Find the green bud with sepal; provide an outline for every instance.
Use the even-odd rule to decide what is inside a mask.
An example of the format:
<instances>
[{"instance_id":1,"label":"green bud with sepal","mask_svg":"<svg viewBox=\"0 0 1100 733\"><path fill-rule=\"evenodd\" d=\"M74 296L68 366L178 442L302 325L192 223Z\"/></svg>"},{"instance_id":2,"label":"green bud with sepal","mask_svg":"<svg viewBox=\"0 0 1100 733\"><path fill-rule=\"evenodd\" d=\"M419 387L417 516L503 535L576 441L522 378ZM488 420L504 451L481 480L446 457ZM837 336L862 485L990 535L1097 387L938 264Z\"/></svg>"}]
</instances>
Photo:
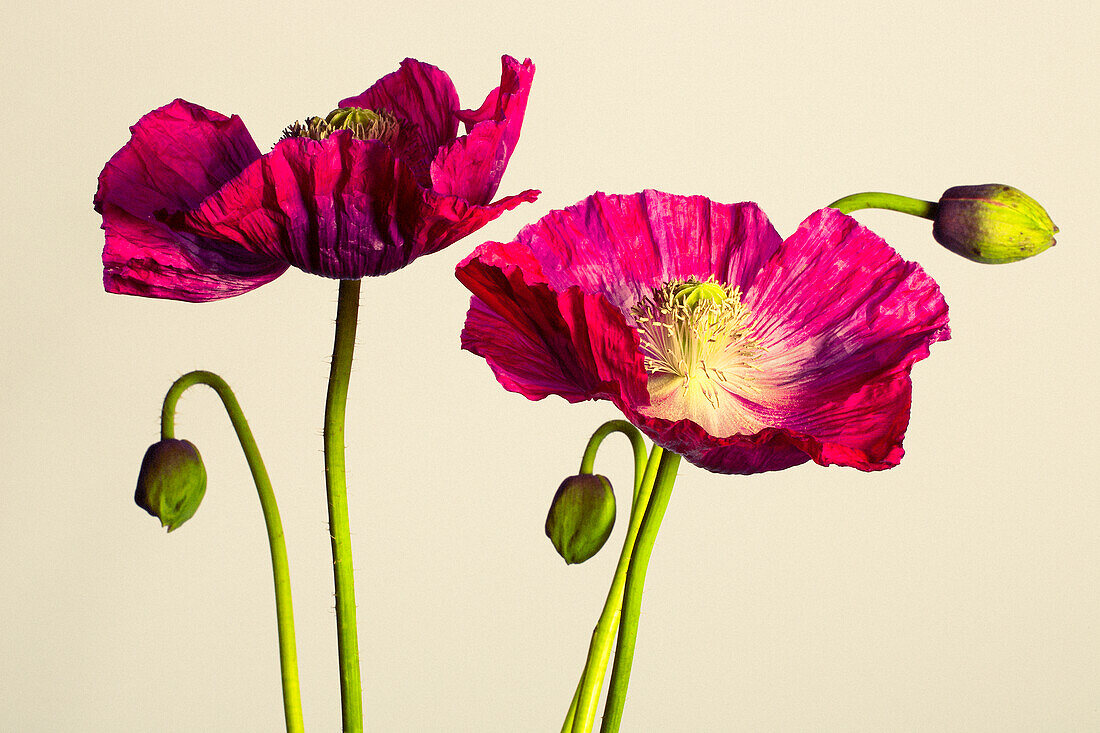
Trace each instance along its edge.
<instances>
[{"instance_id":1,"label":"green bud with sepal","mask_svg":"<svg viewBox=\"0 0 1100 733\"><path fill-rule=\"evenodd\" d=\"M616 502L610 481L602 475L582 474L565 478L554 496L546 521L545 532L568 565L582 563L596 554L606 542L613 528L616 515Z\"/></svg>"},{"instance_id":2,"label":"green bud with sepal","mask_svg":"<svg viewBox=\"0 0 1100 733\"><path fill-rule=\"evenodd\" d=\"M1045 210L1034 199L1015 188L1001 184L952 187L945 192L939 201L933 225L933 237L944 247L972 261L991 264L1009 263L1037 255L1055 244L1054 234L1059 231Z\"/></svg>"},{"instance_id":3,"label":"green bud with sepal","mask_svg":"<svg viewBox=\"0 0 1100 733\"><path fill-rule=\"evenodd\" d=\"M160 520L162 526L170 532L176 529L193 516L198 508L205 493L207 481L206 470L197 448L188 440L164 439L148 448L142 462L134 498L138 506Z\"/></svg>"},{"instance_id":4,"label":"green bud with sepal","mask_svg":"<svg viewBox=\"0 0 1100 733\"><path fill-rule=\"evenodd\" d=\"M885 209L933 220L933 237L945 248L975 262L990 264L1010 263L1037 255L1055 244L1054 234L1059 231L1045 210L1033 199L1017 189L1002 183L952 187L944 193L938 203L884 192L864 192L842 197L828 206L846 214L863 209Z\"/></svg>"}]
</instances>

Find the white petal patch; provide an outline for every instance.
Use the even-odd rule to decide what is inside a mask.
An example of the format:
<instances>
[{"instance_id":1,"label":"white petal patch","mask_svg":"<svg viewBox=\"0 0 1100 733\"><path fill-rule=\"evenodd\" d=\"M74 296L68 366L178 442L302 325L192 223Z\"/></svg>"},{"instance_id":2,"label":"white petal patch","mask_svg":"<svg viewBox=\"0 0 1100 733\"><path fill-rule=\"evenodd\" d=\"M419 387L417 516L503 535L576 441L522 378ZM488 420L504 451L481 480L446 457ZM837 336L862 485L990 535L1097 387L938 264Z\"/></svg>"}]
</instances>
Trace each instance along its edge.
<instances>
[{"instance_id":1,"label":"white petal patch","mask_svg":"<svg viewBox=\"0 0 1100 733\"><path fill-rule=\"evenodd\" d=\"M688 418L716 437L756 433L766 425L752 408L763 401L761 375L758 363L766 352L752 336L749 310L741 303L739 290L719 283L712 279L702 282L693 280L669 282L654 291L652 298L647 298L631 309L639 331L651 403L641 413L673 421Z\"/></svg>"}]
</instances>

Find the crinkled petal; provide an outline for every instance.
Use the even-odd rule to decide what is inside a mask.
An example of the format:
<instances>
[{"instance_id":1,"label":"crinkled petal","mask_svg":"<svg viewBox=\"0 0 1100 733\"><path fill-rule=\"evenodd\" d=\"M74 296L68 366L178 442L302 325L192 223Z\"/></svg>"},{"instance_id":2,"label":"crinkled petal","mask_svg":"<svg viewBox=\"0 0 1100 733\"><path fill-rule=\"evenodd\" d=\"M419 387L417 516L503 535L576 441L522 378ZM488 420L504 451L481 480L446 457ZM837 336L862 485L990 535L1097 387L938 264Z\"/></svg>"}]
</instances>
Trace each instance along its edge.
<instances>
[{"instance_id":1,"label":"crinkled petal","mask_svg":"<svg viewBox=\"0 0 1100 733\"><path fill-rule=\"evenodd\" d=\"M501 85L490 93L481 108L475 111L462 111L456 116L466 124L468 133L440 150L431 166L432 188L441 194L458 196L473 203L482 204L489 202L495 194L519 138L535 67L529 58L521 64L511 56L503 56Z\"/></svg>"},{"instance_id":2,"label":"crinkled petal","mask_svg":"<svg viewBox=\"0 0 1100 733\"><path fill-rule=\"evenodd\" d=\"M906 367L927 356L930 344L949 337L947 306L936 284L918 264L905 261L879 237L850 217L832 209L824 209L808 217L762 270L751 288L746 289L744 300L753 316L753 335L768 352L761 364L773 386L786 394L790 406L814 406L821 397L832 398L836 392L849 393L883 373Z\"/></svg>"},{"instance_id":3,"label":"crinkled petal","mask_svg":"<svg viewBox=\"0 0 1100 733\"><path fill-rule=\"evenodd\" d=\"M352 279L380 275L399 269L420 256L442 249L522 202L534 200L538 192L529 191L485 207L474 206L454 197L438 196L421 188L407 166L381 141L360 141L344 130L320 142L302 138L284 140L192 211L170 217L169 224L179 231L231 241L252 252L285 261L309 273L335 278Z\"/></svg>"},{"instance_id":4,"label":"crinkled petal","mask_svg":"<svg viewBox=\"0 0 1100 733\"><path fill-rule=\"evenodd\" d=\"M260 156L257 146L238 116L228 117L181 99L176 100L145 115L131 129L131 140L110 159L102 171L94 201L97 208L106 200L139 217L148 217L158 209L183 210L192 208Z\"/></svg>"},{"instance_id":5,"label":"crinkled petal","mask_svg":"<svg viewBox=\"0 0 1100 733\"><path fill-rule=\"evenodd\" d=\"M776 250L782 240L755 204L721 205L700 196L686 197L647 191L631 196L611 196L598 193L565 210L552 211L537 223L524 228L511 243L488 242L457 268L457 276L477 296L468 316L463 347L487 357L501 383L536 400L552 392L572 401L608 397L630 409L650 402L635 329L629 324L628 307L668 278L705 277L715 274L725 280L751 283L755 272ZM577 342L576 333L565 339L560 327L531 328L526 313L552 311L558 302L549 294L570 292L571 287L606 300L619 314L623 332L589 341L613 350L601 357L608 364L620 363L612 389L607 383L608 374L578 373L575 368L593 367L595 360L562 345ZM539 381L539 370L552 376L546 384ZM632 344L633 351L623 352L626 343Z\"/></svg>"},{"instance_id":6,"label":"crinkled petal","mask_svg":"<svg viewBox=\"0 0 1100 733\"><path fill-rule=\"evenodd\" d=\"M107 292L197 302L220 299L242 294L273 280L287 270L287 264L267 257L254 255L236 246L186 233L175 232L159 222L139 218L110 203L101 203L107 245L103 250L104 286Z\"/></svg>"},{"instance_id":7,"label":"crinkled petal","mask_svg":"<svg viewBox=\"0 0 1100 733\"><path fill-rule=\"evenodd\" d=\"M752 438L766 436L770 445L797 448L822 465L838 464L870 471L895 466L903 455L902 440L909 420L912 364L928 355L930 344L949 337L947 306L935 282L917 264L906 262L880 238L850 218L830 208L811 215L765 265L744 297L752 316L752 332L766 351L756 359L758 392L742 400L742 408L770 427ZM746 463L743 436L712 440L712 447L688 459L710 470L742 472Z\"/></svg>"},{"instance_id":8,"label":"crinkled petal","mask_svg":"<svg viewBox=\"0 0 1100 733\"><path fill-rule=\"evenodd\" d=\"M100 175L93 206L103 217L106 244L103 252L104 288L110 292L193 301L204 301L239 295L280 276L287 265L242 249L232 244L175 232L154 218L154 211L190 209L260 156L257 146L237 116L230 118L179 99L146 115L131 128L131 140L109 160Z\"/></svg>"},{"instance_id":9,"label":"crinkled petal","mask_svg":"<svg viewBox=\"0 0 1100 733\"><path fill-rule=\"evenodd\" d=\"M531 189L506 197L484 206L474 205L461 198L453 196L441 196L431 192L425 192L425 208L419 222L417 237L425 243L423 254L430 254L446 247L476 231L505 212L513 209L522 204L536 201L541 191Z\"/></svg>"},{"instance_id":10,"label":"crinkled petal","mask_svg":"<svg viewBox=\"0 0 1100 733\"><path fill-rule=\"evenodd\" d=\"M869 471L886 469L897 465L904 454L902 441L909 422L912 386L908 368L888 373L863 385L850 396L832 401L818 400L787 420L784 426L792 435L795 442L821 465L837 464Z\"/></svg>"},{"instance_id":11,"label":"crinkled petal","mask_svg":"<svg viewBox=\"0 0 1100 733\"><path fill-rule=\"evenodd\" d=\"M289 263L309 273L333 278L354 279L396 270L422 253L414 234L422 207L422 191L407 166L395 159L389 147L378 141L359 141L346 131L336 133L320 142L304 138L285 139L191 212L170 218L169 223L178 230L234 241L246 249Z\"/></svg>"},{"instance_id":12,"label":"crinkled petal","mask_svg":"<svg viewBox=\"0 0 1100 733\"><path fill-rule=\"evenodd\" d=\"M459 267L459 277L475 294L462 345L486 357L503 386L537 399L553 392L572 399L607 397L656 442L708 470L725 473L753 473L791 467L807 460L877 471L897 464L903 454L901 443L909 420L912 363L927 356L930 344L948 337L947 310L936 284L915 264L905 262L879 238L833 209L816 213L782 244L762 213L751 203L728 207L697 197L679 197L649 191L633 196L595 195L568 210L552 212L508 244L486 243ZM639 353L629 307L664 281L711 276L741 288L750 313L749 330L764 348L752 394L737 397L739 406L765 427L754 433L716 437L692 420L653 416ZM560 298L574 291L604 297L623 319L588 320L583 329L593 350L580 359L576 339L564 337L583 331L566 316ZM600 383L592 365L603 363L615 379ZM561 354L567 355L569 369L562 368Z\"/></svg>"},{"instance_id":13,"label":"crinkled petal","mask_svg":"<svg viewBox=\"0 0 1100 733\"><path fill-rule=\"evenodd\" d=\"M475 254L458 266L456 276L474 293L462 337L462 347L485 358L504 387L536 400L555 393L572 402L603 398L629 401L646 400L645 377L636 331L625 323L622 314L601 296L583 293L574 287L559 293L541 283L525 281L524 272L513 266L499 268L483 262Z\"/></svg>"},{"instance_id":14,"label":"crinkled petal","mask_svg":"<svg viewBox=\"0 0 1100 733\"><path fill-rule=\"evenodd\" d=\"M659 445L680 455L693 464L713 472L727 474L751 474L784 469L807 462L811 457L791 436L788 431L776 428L766 428L752 435L735 435L724 438L717 438L709 434L695 422L685 419L674 422L644 415L626 406L620 406L627 418Z\"/></svg>"},{"instance_id":15,"label":"crinkled petal","mask_svg":"<svg viewBox=\"0 0 1100 733\"><path fill-rule=\"evenodd\" d=\"M398 150L398 157L405 158L410 169L419 176L422 171L426 172L437 150L455 140L458 128L459 98L450 77L439 68L407 57L400 65L398 70L385 76L361 94L341 100L340 107L356 107L388 111L400 118L407 128L414 130L419 142L418 146L406 145Z\"/></svg>"},{"instance_id":16,"label":"crinkled petal","mask_svg":"<svg viewBox=\"0 0 1100 733\"><path fill-rule=\"evenodd\" d=\"M555 291L575 285L587 292L604 294L610 302L625 311L666 280L717 276L721 281L747 288L764 262L777 250L782 240L761 210L753 203L729 205L715 203L702 196L680 196L649 190L633 195L608 195L599 192L568 208L549 212L543 219L521 230L509 255L515 257L517 247L530 253L528 257L540 263L540 274ZM477 251L487 256L487 249L500 249L503 245L491 243Z\"/></svg>"},{"instance_id":17,"label":"crinkled petal","mask_svg":"<svg viewBox=\"0 0 1100 733\"><path fill-rule=\"evenodd\" d=\"M781 427L768 427L752 435L735 435L718 439L690 420L670 421L644 415L626 405L621 407L628 418L659 444L682 455L693 464L716 473L750 474L787 468L811 459L822 466L841 465L867 471L888 469L898 464L904 454L902 443L909 419L911 402L911 381L907 369L890 373L862 386L854 393L833 401L817 399L815 407L785 421Z\"/></svg>"}]
</instances>

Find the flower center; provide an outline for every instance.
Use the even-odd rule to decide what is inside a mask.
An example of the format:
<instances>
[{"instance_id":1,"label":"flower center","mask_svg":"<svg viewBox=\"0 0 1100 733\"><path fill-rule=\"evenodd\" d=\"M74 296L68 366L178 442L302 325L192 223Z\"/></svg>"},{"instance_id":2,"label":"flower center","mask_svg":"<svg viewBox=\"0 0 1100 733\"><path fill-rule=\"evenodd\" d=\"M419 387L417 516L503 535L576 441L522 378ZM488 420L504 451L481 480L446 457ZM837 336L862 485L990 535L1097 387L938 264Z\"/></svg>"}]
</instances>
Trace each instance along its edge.
<instances>
[{"instance_id":1,"label":"flower center","mask_svg":"<svg viewBox=\"0 0 1100 733\"><path fill-rule=\"evenodd\" d=\"M749 398L761 391L754 383L759 370L755 363L764 350L751 335L749 310L741 301L739 289L718 283L713 277L701 282L695 279L669 282L654 290L653 296L638 303L632 310L639 332L645 367L650 376L651 414L673 420L689 417L713 434L742 432L751 428L750 421L735 397Z\"/></svg>"},{"instance_id":2,"label":"flower center","mask_svg":"<svg viewBox=\"0 0 1100 733\"><path fill-rule=\"evenodd\" d=\"M303 137L318 141L323 140L338 130L350 130L355 138L362 140L379 140L388 144L395 138L400 130L400 123L394 115L385 110L375 111L369 109L352 107L333 110L324 119L315 116L306 118L304 123L296 121L284 128L280 139Z\"/></svg>"}]
</instances>

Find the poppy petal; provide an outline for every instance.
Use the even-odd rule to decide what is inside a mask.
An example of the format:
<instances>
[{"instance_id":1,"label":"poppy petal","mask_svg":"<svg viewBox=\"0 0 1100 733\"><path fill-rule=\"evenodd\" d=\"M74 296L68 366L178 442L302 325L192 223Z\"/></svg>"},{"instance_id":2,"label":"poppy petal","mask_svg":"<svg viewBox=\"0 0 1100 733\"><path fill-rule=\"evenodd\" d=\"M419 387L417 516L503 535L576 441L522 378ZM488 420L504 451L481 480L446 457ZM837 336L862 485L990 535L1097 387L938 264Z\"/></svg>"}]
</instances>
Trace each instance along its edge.
<instances>
[{"instance_id":1,"label":"poppy petal","mask_svg":"<svg viewBox=\"0 0 1100 733\"><path fill-rule=\"evenodd\" d=\"M180 231L234 242L249 251L285 261L309 273L333 278L352 279L380 275L399 269L420 256L442 249L522 202L534 200L538 192L529 191L482 208L453 197L438 196L421 188L407 166L382 142L356 140L348 131L339 131L322 141L298 138L284 140L192 211L168 217L169 225Z\"/></svg>"},{"instance_id":2,"label":"poppy petal","mask_svg":"<svg viewBox=\"0 0 1100 733\"><path fill-rule=\"evenodd\" d=\"M502 385L536 399L555 392L571 400L606 397L658 444L713 472L750 473L788 468L811 459L823 465L838 464L869 471L892 467L900 460L911 400L910 367L928 354L930 345L949 336L946 305L934 281L918 266L904 261L877 236L833 209L817 212L783 242L755 204L721 205L705 199L648 191L632 196L593 195L569 209L551 212L506 244L487 242L456 270L458 277L474 294L462 345L487 358ZM722 331L706 331L706 350L690 343L692 331L676 331L675 358L701 361L676 364L676 375L646 363L632 308L661 284L711 277L742 290L746 320L727 336L747 352L722 352ZM577 297L599 297L612 315L575 307Z\"/></svg>"},{"instance_id":3,"label":"poppy petal","mask_svg":"<svg viewBox=\"0 0 1100 733\"><path fill-rule=\"evenodd\" d=\"M776 428L766 428L752 435L735 435L724 438L714 438L696 423L686 419L674 422L641 414L627 407L623 413L647 435L658 444L681 455L692 464L716 473L744 475L784 469L807 462L811 456L792 439L788 431Z\"/></svg>"},{"instance_id":4,"label":"poppy petal","mask_svg":"<svg viewBox=\"0 0 1100 733\"><path fill-rule=\"evenodd\" d=\"M246 292L281 275L287 265L249 252L234 245L172 231L154 217L155 211L189 209L224 184L260 155L255 143L238 117L228 117L178 99L143 116L132 128L131 140L109 160L100 175L93 206L102 215L106 241L103 253L105 289L110 292L193 301L220 299Z\"/></svg>"},{"instance_id":5,"label":"poppy petal","mask_svg":"<svg viewBox=\"0 0 1100 733\"><path fill-rule=\"evenodd\" d=\"M626 324L621 313L601 296L583 293L575 287L559 293L541 283L526 281L523 272L514 266L502 269L481 263L474 255L456 269L457 276L474 294L466 324L462 334L462 347L486 358L502 385L535 401L556 393L571 402L602 398L631 401L646 400L645 379L636 331Z\"/></svg>"},{"instance_id":6,"label":"poppy petal","mask_svg":"<svg viewBox=\"0 0 1100 733\"><path fill-rule=\"evenodd\" d=\"M432 163L431 174L433 189L442 194L458 196L474 203L483 204L489 202L496 193L501 179L518 141L535 68L529 58L522 65L514 58L505 55L502 59L502 76L500 86L491 92L479 110L458 112L457 117L466 124L468 134L454 141L440 151Z\"/></svg>"},{"instance_id":7,"label":"poppy petal","mask_svg":"<svg viewBox=\"0 0 1100 733\"><path fill-rule=\"evenodd\" d=\"M652 289L671 279L706 278L712 274L743 288L750 284L763 263L778 249L782 241L762 211L753 203L730 205L718 204L701 196L685 197L649 190L633 195L611 195L597 193L567 209L551 211L538 222L521 230L514 246L494 243L477 250L483 257L500 256L507 247L507 257L517 257L517 248L529 253L528 258L538 262L548 284L559 291L574 284L586 292L601 293L624 311L652 293Z\"/></svg>"},{"instance_id":8,"label":"poppy petal","mask_svg":"<svg viewBox=\"0 0 1100 733\"><path fill-rule=\"evenodd\" d=\"M133 139L105 166L94 201L106 231L103 280L108 291L199 301L239 294L278 277L290 264L312 274L346 279L385 274L451 244L523 202L535 201L539 192L533 189L489 203L518 135L533 65L505 57L501 89L492 95L495 111L489 120L475 122L476 133L446 165L443 190L433 190L430 166L437 154L457 139L459 100L449 77L436 67L410 59L358 96L344 99L341 106L361 106L391 113L399 119L395 130L387 125L383 140L356 140L348 130L339 130L319 142L304 136L281 140L263 157L237 117L228 118L179 99L149 114L133 127Z\"/></svg>"},{"instance_id":9,"label":"poppy petal","mask_svg":"<svg viewBox=\"0 0 1100 733\"><path fill-rule=\"evenodd\" d=\"M791 402L802 406L839 391L847 393L881 373L904 368L927 356L930 344L949 337L947 306L936 284L918 264L905 261L877 235L835 209L824 209L808 217L762 270L744 299L754 317L753 335L767 351L766 361L772 380L783 392L794 392Z\"/></svg>"},{"instance_id":10,"label":"poppy petal","mask_svg":"<svg viewBox=\"0 0 1100 733\"><path fill-rule=\"evenodd\" d=\"M391 112L412 128L419 139L420 158L405 161L412 171L418 172L421 168L425 171L439 148L455 140L458 128L457 112L460 105L458 95L449 76L438 67L409 58L401 62L398 70L383 77L361 94L343 99L339 107L357 107Z\"/></svg>"},{"instance_id":11,"label":"poppy petal","mask_svg":"<svg viewBox=\"0 0 1100 733\"><path fill-rule=\"evenodd\" d=\"M840 464L868 471L887 469L898 464L904 454L902 442L909 422L912 386L908 368L887 374L864 384L852 395L833 401L818 401L814 407L788 419L783 427L799 436L795 441L820 465Z\"/></svg>"},{"instance_id":12,"label":"poppy petal","mask_svg":"<svg viewBox=\"0 0 1100 733\"><path fill-rule=\"evenodd\" d=\"M422 254L429 254L440 250L468 236L496 218L522 204L536 201L541 192L533 188L518 194L502 198L490 204L482 206L472 204L457 196L439 196L431 192L424 193L425 207L418 222L417 237L424 242Z\"/></svg>"}]
</instances>

